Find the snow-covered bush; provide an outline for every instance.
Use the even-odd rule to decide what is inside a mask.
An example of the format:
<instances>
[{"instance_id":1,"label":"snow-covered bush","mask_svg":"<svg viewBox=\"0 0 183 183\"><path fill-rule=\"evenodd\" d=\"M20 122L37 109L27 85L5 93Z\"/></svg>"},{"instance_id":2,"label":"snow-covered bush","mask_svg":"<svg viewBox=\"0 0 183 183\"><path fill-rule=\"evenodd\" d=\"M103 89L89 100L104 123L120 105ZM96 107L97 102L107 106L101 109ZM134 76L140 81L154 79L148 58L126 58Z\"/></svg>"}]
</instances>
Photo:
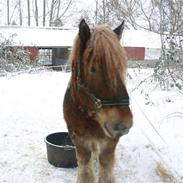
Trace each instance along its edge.
<instances>
[{"instance_id":1,"label":"snow-covered bush","mask_svg":"<svg viewBox=\"0 0 183 183\"><path fill-rule=\"evenodd\" d=\"M13 46L13 40L16 35L14 34L8 38L9 39L4 38L2 34L0 34L0 74L3 74L9 72L15 72L29 69L36 66L37 64L37 62L33 60L30 59L30 52L22 47L21 46L17 47Z\"/></svg>"},{"instance_id":2,"label":"snow-covered bush","mask_svg":"<svg viewBox=\"0 0 183 183\"><path fill-rule=\"evenodd\" d=\"M159 61L154 70L154 77L159 81L160 85L163 89L169 89L173 87L175 87L182 91L183 87L183 36L177 34L173 34L168 33L161 35L162 39L162 52Z\"/></svg>"}]
</instances>

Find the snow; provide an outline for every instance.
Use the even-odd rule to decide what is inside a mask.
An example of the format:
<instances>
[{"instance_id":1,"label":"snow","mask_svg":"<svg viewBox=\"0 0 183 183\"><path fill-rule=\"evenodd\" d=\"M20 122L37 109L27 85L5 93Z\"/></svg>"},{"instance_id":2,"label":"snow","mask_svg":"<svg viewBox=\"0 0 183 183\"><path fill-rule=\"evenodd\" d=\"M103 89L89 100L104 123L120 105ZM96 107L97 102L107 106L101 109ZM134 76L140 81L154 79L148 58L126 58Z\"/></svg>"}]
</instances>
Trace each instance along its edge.
<instances>
[{"instance_id":1,"label":"snow","mask_svg":"<svg viewBox=\"0 0 183 183\"><path fill-rule=\"evenodd\" d=\"M0 77L0 169L0 182L13 183L21 182L32 183L71 183L76 182L77 168L72 169L56 168L48 163L46 155L46 146L43 140L48 134L61 131L68 131L63 118L62 105L64 93L71 73L56 72L43 70L38 72L18 74L14 76L8 75L5 77ZM126 183L138 183L183 182L183 135L182 131L183 127L183 95L174 89L167 91L163 91L158 88L154 89L155 82L146 82L136 89L141 80L151 74L151 70L147 69L138 71L129 69L129 74L132 79L128 79L128 88L131 99L131 106L134 116L134 125L129 134L121 138L116 151L116 156L115 175L117 183L125 182ZM170 176L165 177L161 176L161 170L159 165L161 165L166 169Z\"/></svg>"},{"instance_id":2,"label":"snow","mask_svg":"<svg viewBox=\"0 0 183 183\"><path fill-rule=\"evenodd\" d=\"M150 31L144 30L136 30L130 29L128 30L124 30L123 37L122 36L122 41L124 46L143 47L148 48L161 48L161 39L159 34Z\"/></svg>"},{"instance_id":3,"label":"snow","mask_svg":"<svg viewBox=\"0 0 183 183\"><path fill-rule=\"evenodd\" d=\"M78 31L75 29L67 29L51 28L31 27L33 28L21 27L9 27L3 26L1 27L0 28L0 33L7 39L11 37L9 36L15 35L13 39L13 45L18 46L29 46L48 47L70 47L73 45L73 41Z\"/></svg>"},{"instance_id":4,"label":"snow","mask_svg":"<svg viewBox=\"0 0 183 183\"><path fill-rule=\"evenodd\" d=\"M15 34L13 41L14 41L14 45L34 46L45 47L71 47L73 44L74 39L77 33L78 33L78 29L65 28L65 29L56 28L52 27L53 28L35 27L22 27L14 26L10 27L6 26L0 26L0 32L4 37L8 39L11 35ZM138 47L153 48L160 49L161 47L161 42L160 35L146 30L135 30L129 29L131 30L125 30L121 41L124 46L129 47Z\"/></svg>"}]
</instances>

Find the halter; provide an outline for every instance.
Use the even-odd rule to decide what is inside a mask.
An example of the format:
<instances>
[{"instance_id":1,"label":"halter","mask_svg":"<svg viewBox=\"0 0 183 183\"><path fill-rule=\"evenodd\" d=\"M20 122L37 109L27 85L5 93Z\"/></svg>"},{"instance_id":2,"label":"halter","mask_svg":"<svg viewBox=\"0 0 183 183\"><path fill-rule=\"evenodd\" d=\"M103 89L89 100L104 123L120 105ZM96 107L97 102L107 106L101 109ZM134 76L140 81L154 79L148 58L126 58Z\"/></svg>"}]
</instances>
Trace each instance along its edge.
<instances>
[{"instance_id":1,"label":"halter","mask_svg":"<svg viewBox=\"0 0 183 183\"><path fill-rule=\"evenodd\" d=\"M97 112L103 107L108 107L117 106L128 107L129 105L129 99L121 99L117 101L109 100L102 100L97 97L92 93L89 90L88 92L88 88L84 86L85 85L81 83L81 70L80 72L81 65L81 61L79 58L77 61L77 88L79 92L80 88L83 88L85 92L88 96L91 100L92 99L94 107L95 112Z\"/></svg>"}]
</instances>

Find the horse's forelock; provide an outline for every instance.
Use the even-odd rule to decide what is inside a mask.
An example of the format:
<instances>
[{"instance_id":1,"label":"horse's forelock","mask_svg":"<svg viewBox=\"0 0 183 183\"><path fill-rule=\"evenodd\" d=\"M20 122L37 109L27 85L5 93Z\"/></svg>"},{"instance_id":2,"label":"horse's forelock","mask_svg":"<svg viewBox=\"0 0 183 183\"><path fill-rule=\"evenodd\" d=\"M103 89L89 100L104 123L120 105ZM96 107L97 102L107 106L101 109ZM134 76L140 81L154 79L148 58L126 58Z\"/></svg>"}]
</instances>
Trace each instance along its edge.
<instances>
[{"instance_id":1,"label":"horse's forelock","mask_svg":"<svg viewBox=\"0 0 183 183\"><path fill-rule=\"evenodd\" d=\"M116 88L117 83L120 79L124 84L124 77L126 73L127 61L126 55L115 33L108 27L96 27L91 30L92 34L93 34L89 43L88 46L85 51L88 52L86 55L90 60L89 64L94 64L93 60L98 62L103 65L103 73L104 76L105 74L108 79L109 85ZM92 50L92 57L91 54L91 48Z\"/></svg>"}]
</instances>

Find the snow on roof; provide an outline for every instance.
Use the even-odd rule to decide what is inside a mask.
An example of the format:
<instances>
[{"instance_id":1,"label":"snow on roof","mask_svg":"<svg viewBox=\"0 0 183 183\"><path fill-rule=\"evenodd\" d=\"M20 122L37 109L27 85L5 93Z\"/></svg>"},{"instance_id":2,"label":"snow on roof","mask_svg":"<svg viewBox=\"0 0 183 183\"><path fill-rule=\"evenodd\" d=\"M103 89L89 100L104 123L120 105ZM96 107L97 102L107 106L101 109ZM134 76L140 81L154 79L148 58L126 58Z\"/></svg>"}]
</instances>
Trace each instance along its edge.
<instances>
[{"instance_id":1,"label":"snow on roof","mask_svg":"<svg viewBox=\"0 0 183 183\"><path fill-rule=\"evenodd\" d=\"M125 30L123 34L122 41L123 45L126 46L140 47L151 48L161 48L161 39L159 34L150 31L144 30Z\"/></svg>"},{"instance_id":2,"label":"snow on roof","mask_svg":"<svg viewBox=\"0 0 183 183\"><path fill-rule=\"evenodd\" d=\"M70 29L48 28L41 28L15 27L1 26L0 29L0 34L4 35L2 36L8 39L11 35L15 34L16 35L13 40L15 46L16 45L30 46L47 47L70 47L73 45L73 41L78 31L77 29ZM125 30L123 34L123 37L121 41L125 47L136 47L155 48L161 48L161 44L160 37L158 34L148 31L142 30Z\"/></svg>"},{"instance_id":3,"label":"snow on roof","mask_svg":"<svg viewBox=\"0 0 183 183\"><path fill-rule=\"evenodd\" d=\"M8 38L12 35L15 34L15 36L13 39L13 45L20 46L18 45L25 46L29 46L48 47L71 47L73 43L73 41L77 33L77 30L71 29L67 29L39 28L26 28L8 27L0 27L0 33L4 36L2 37Z\"/></svg>"}]
</instances>

